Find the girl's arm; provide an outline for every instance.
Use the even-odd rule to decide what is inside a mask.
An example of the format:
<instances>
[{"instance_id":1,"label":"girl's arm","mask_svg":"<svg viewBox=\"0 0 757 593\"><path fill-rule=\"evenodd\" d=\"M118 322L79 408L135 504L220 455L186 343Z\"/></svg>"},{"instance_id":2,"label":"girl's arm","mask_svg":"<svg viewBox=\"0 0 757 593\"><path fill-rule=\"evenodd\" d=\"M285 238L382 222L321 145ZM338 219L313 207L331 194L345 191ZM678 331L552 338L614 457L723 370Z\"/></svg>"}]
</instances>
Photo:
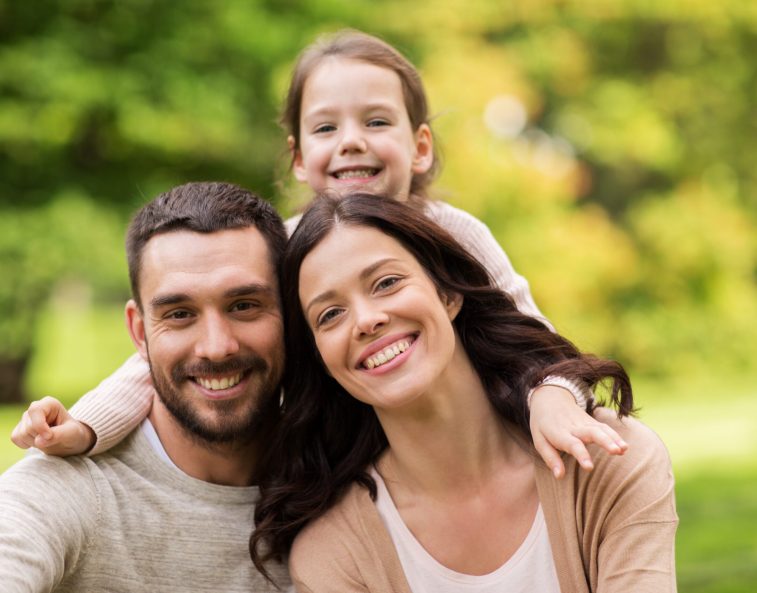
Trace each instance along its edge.
<instances>
[{"instance_id":1,"label":"girl's arm","mask_svg":"<svg viewBox=\"0 0 757 593\"><path fill-rule=\"evenodd\" d=\"M12 439L17 446L24 448L33 446L48 454L64 456L85 453L92 455L108 450L130 433L149 414L154 394L148 365L138 354L134 354L118 369L95 388L83 396L71 409L71 415L55 398L48 398L32 403L13 432Z\"/></svg>"},{"instance_id":2,"label":"girl's arm","mask_svg":"<svg viewBox=\"0 0 757 593\"><path fill-rule=\"evenodd\" d=\"M531 433L537 450L557 478L563 476L565 469L558 450L566 451L576 458L584 469L590 470L593 466L585 443L596 443L612 454L622 454L628 447L616 431L586 413L587 404L593 396L588 386L564 377L553 376L547 378L534 388L529 395ZM512 297L519 311L542 321L551 331L555 330L535 304L526 279L515 271L508 257L485 224L470 214L441 201L428 201L426 209L427 214L445 229L485 266L497 286Z\"/></svg>"}]
</instances>

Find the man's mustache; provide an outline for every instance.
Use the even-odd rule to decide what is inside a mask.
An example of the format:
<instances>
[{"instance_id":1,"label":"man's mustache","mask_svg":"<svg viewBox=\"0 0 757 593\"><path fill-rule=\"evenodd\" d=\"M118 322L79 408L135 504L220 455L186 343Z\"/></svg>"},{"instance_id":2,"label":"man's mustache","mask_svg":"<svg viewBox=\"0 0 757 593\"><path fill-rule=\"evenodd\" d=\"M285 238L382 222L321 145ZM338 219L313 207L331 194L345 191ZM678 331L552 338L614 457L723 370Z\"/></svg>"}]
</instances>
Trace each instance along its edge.
<instances>
[{"instance_id":1,"label":"man's mustache","mask_svg":"<svg viewBox=\"0 0 757 593\"><path fill-rule=\"evenodd\" d=\"M177 384L192 377L200 376L227 375L239 373L256 372L262 372L268 370L268 365L265 360L258 356L251 354L216 362L210 361L200 361L193 363L179 363L172 370L171 374L173 381Z\"/></svg>"}]
</instances>

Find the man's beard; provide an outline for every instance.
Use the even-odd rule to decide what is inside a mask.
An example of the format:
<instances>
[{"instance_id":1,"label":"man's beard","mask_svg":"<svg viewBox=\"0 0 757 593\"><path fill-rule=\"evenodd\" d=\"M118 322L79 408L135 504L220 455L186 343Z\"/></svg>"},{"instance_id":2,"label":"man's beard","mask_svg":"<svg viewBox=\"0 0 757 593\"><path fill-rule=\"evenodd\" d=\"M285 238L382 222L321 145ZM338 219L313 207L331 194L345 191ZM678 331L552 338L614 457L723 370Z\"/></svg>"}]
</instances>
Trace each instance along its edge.
<instances>
[{"instance_id":1,"label":"man's beard","mask_svg":"<svg viewBox=\"0 0 757 593\"><path fill-rule=\"evenodd\" d=\"M262 358L251 354L216 363L205 361L189 364L179 363L172 370L170 379L164 374L156 371L150 361L150 368L153 384L163 404L189 436L214 444L247 444L260 433L272 407L278 405L279 395L278 376ZM250 383L246 388L255 392L253 397L234 398L229 400L206 400L215 413L214 420L207 419L191 398L181 393L179 386L197 376L226 376L242 372Z\"/></svg>"}]
</instances>

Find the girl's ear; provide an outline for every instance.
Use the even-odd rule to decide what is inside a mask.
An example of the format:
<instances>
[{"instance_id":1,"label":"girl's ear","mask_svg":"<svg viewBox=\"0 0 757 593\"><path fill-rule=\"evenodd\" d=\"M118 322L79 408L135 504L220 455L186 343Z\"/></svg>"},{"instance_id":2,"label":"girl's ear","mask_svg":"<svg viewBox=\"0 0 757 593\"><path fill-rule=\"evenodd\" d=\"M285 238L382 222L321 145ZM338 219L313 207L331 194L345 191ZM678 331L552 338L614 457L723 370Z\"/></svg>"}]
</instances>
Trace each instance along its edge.
<instances>
[{"instance_id":1,"label":"girl's ear","mask_svg":"<svg viewBox=\"0 0 757 593\"><path fill-rule=\"evenodd\" d=\"M412 172L415 174L422 174L427 172L433 164L434 155L433 152L433 138L430 127L423 122L415 133L415 154L412 166Z\"/></svg>"},{"instance_id":2,"label":"girl's ear","mask_svg":"<svg viewBox=\"0 0 757 593\"><path fill-rule=\"evenodd\" d=\"M287 141L291 156L292 168L296 179L301 182L306 182L307 180L301 152L296 146L295 137L289 134Z\"/></svg>"},{"instance_id":3,"label":"girl's ear","mask_svg":"<svg viewBox=\"0 0 757 593\"><path fill-rule=\"evenodd\" d=\"M463 304L463 297L458 293L453 292L451 293L442 293L440 296L441 300L447 311L450 321L454 321L461 309Z\"/></svg>"}]
</instances>

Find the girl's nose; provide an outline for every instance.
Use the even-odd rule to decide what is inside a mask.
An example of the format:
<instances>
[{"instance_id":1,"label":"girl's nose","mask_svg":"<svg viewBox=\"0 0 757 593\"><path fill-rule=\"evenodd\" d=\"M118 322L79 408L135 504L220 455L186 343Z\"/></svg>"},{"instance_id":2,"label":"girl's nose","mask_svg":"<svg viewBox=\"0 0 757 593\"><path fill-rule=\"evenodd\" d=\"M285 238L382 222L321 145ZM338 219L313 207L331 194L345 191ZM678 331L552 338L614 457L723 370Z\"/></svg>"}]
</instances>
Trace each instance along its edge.
<instances>
[{"instance_id":1,"label":"girl's nose","mask_svg":"<svg viewBox=\"0 0 757 593\"><path fill-rule=\"evenodd\" d=\"M346 154L355 152L359 153L367 151L367 145L363 133L359 126L355 125L346 125L343 129L339 148L340 154Z\"/></svg>"}]
</instances>

